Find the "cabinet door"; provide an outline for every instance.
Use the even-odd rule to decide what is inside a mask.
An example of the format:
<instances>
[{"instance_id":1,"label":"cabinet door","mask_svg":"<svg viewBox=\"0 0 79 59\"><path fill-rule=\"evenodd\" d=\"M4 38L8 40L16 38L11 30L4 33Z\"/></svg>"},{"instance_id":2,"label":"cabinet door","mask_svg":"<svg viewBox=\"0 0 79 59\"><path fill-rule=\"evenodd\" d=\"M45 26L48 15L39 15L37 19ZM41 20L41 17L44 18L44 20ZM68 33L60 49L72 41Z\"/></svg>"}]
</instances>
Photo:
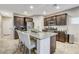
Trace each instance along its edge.
<instances>
[{"instance_id":1,"label":"cabinet door","mask_svg":"<svg viewBox=\"0 0 79 59\"><path fill-rule=\"evenodd\" d=\"M50 20L49 23L50 21L50 26L56 25L56 17L54 16L53 17L52 16Z\"/></svg>"},{"instance_id":2,"label":"cabinet door","mask_svg":"<svg viewBox=\"0 0 79 59\"><path fill-rule=\"evenodd\" d=\"M67 19L67 15L65 14L63 15L61 15L61 23L62 25L66 25L67 21L66 23Z\"/></svg>"},{"instance_id":3,"label":"cabinet door","mask_svg":"<svg viewBox=\"0 0 79 59\"><path fill-rule=\"evenodd\" d=\"M66 33L62 32L61 31L59 40L62 42L66 42L65 34Z\"/></svg>"},{"instance_id":4,"label":"cabinet door","mask_svg":"<svg viewBox=\"0 0 79 59\"><path fill-rule=\"evenodd\" d=\"M19 17L15 16L14 19L14 23L15 29L14 34L14 38L17 39L19 38L17 33L16 30L17 29L22 30L23 27L24 29L24 18L23 17Z\"/></svg>"},{"instance_id":5,"label":"cabinet door","mask_svg":"<svg viewBox=\"0 0 79 59\"><path fill-rule=\"evenodd\" d=\"M66 42L66 36L64 32L58 32L57 39L57 41L64 42Z\"/></svg>"},{"instance_id":6,"label":"cabinet door","mask_svg":"<svg viewBox=\"0 0 79 59\"><path fill-rule=\"evenodd\" d=\"M14 17L14 25L17 26L15 27L19 29L20 27L24 26L24 18L22 17Z\"/></svg>"},{"instance_id":7,"label":"cabinet door","mask_svg":"<svg viewBox=\"0 0 79 59\"><path fill-rule=\"evenodd\" d=\"M66 25L67 15L65 14L61 15L56 16L56 22L57 20L56 24L59 25Z\"/></svg>"},{"instance_id":8,"label":"cabinet door","mask_svg":"<svg viewBox=\"0 0 79 59\"><path fill-rule=\"evenodd\" d=\"M57 20L56 24L58 25L61 25L61 15L57 16L56 17L56 22Z\"/></svg>"},{"instance_id":9,"label":"cabinet door","mask_svg":"<svg viewBox=\"0 0 79 59\"><path fill-rule=\"evenodd\" d=\"M48 26L48 18L45 18L44 21L44 26Z\"/></svg>"},{"instance_id":10,"label":"cabinet door","mask_svg":"<svg viewBox=\"0 0 79 59\"><path fill-rule=\"evenodd\" d=\"M47 17L49 18L45 18L44 21L44 26L49 26L56 25L56 21L55 17Z\"/></svg>"}]
</instances>

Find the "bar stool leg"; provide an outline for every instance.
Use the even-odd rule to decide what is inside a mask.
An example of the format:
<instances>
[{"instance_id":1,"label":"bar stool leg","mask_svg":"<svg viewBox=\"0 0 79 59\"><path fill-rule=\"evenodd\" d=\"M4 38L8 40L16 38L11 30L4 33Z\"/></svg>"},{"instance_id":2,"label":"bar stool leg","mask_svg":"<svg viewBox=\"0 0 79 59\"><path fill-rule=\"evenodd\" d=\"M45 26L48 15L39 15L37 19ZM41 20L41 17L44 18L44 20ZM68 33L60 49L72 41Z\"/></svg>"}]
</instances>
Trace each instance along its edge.
<instances>
[{"instance_id":1,"label":"bar stool leg","mask_svg":"<svg viewBox=\"0 0 79 59\"><path fill-rule=\"evenodd\" d=\"M31 54L31 49L29 49L29 54Z\"/></svg>"}]
</instances>

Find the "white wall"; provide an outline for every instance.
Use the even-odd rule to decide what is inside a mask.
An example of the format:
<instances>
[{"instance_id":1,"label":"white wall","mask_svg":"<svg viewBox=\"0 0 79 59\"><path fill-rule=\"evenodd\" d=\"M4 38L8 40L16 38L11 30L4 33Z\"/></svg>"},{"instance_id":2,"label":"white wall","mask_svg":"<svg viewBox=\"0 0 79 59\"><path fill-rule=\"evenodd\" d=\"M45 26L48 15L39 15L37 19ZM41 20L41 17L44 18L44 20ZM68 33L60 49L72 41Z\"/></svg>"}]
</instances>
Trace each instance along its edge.
<instances>
[{"instance_id":1,"label":"white wall","mask_svg":"<svg viewBox=\"0 0 79 59\"><path fill-rule=\"evenodd\" d=\"M4 12L0 11L1 15L0 14L1 19L0 17L1 23L0 24L1 24L0 28L1 32L0 30L1 35L0 35L2 38L6 36L8 39L8 37L12 39L14 38L13 27L13 13L9 12Z\"/></svg>"},{"instance_id":2,"label":"white wall","mask_svg":"<svg viewBox=\"0 0 79 59\"><path fill-rule=\"evenodd\" d=\"M40 30L38 31L42 31L42 30L44 27L44 20L43 22L44 17L42 16L33 16L34 28Z\"/></svg>"},{"instance_id":3,"label":"white wall","mask_svg":"<svg viewBox=\"0 0 79 59\"><path fill-rule=\"evenodd\" d=\"M12 34L12 30L11 30L13 26L12 22L13 24L13 22L11 17L2 17L2 28L3 34L2 32L3 35Z\"/></svg>"}]
</instances>

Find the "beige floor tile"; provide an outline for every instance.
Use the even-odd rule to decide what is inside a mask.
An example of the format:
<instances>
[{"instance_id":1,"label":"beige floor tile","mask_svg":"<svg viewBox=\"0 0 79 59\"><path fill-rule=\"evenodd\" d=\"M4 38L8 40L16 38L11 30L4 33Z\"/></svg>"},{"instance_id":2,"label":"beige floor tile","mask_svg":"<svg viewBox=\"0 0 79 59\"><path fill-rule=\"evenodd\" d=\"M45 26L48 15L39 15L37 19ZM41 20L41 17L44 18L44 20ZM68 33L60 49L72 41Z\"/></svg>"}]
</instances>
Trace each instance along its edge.
<instances>
[{"instance_id":1,"label":"beige floor tile","mask_svg":"<svg viewBox=\"0 0 79 59\"><path fill-rule=\"evenodd\" d=\"M79 54L79 44L72 44L59 42L57 40L56 45L56 50L55 54Z\"/></svg>"}]
</instances>

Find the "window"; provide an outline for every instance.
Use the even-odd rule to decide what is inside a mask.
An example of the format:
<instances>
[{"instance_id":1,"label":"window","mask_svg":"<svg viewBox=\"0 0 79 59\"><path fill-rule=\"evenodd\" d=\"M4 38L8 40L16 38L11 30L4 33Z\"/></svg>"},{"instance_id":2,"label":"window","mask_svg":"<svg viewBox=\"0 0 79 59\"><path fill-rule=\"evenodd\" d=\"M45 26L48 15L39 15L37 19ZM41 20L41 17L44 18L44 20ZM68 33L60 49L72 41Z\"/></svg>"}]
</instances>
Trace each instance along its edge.
<instances>
[{"instance_id":1,"label":"window","mask_svg":"<svg viewBox=\"0 0 79 59\"><path fill-rule=\"evenodd\" d=\"M79 24L79 17L75 17L71 19L71 24Z\"/></svg>"}]
</instances>

